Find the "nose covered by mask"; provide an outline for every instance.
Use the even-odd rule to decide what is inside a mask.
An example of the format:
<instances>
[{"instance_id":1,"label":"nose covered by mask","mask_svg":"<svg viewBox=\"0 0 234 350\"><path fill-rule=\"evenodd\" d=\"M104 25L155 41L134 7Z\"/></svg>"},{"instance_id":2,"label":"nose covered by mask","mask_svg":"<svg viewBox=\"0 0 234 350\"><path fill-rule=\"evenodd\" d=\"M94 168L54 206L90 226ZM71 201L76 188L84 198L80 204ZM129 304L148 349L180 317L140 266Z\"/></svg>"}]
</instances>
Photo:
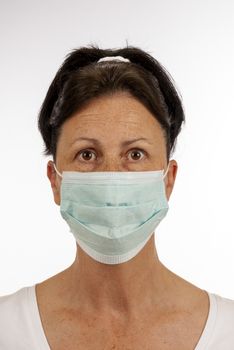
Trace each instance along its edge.
<instances>
[{"instance_id":1,"label":"nose covered by mask","mask_svg":"<svg viewBox=\"0 0 234 350\"><path fill-rule=\"evenodd\" d=\"M163 170L152 171L116 172L82 172L64 171L61 175L54 165L56 171L62 178L60 211L62 216L69 226L79 246L92 258L101 263L110 264L118 264L126 262L136 256L143 248L153 234L155 229L166 214L168 210L168 202L166 197L164 179L168 170L168 167L165 175Z\"/></svg>"}]
</instances>

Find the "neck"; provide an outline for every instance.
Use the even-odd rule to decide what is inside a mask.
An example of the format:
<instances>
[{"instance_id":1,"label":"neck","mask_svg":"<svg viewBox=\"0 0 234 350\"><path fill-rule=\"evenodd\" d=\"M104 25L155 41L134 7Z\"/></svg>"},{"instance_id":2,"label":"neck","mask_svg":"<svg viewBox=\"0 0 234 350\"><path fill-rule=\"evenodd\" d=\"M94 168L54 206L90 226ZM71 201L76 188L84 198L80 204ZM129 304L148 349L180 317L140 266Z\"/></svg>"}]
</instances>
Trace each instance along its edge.
<instances>
[{"instance_id":1,"label":"neck","mask_svg":"<svg viewBox=\"0 0 234 350\"><path fill-rule=\"evenodd\" d=\"M110 313L110 310L117 312L130 314L131 313L147 312L154 304L160 304L170 288L171 280L169 271L161 263L158 258L155 246L153 235L139 254L125 263L114 265L103 264L96 261L91 258L77 246L77 253L76 258L70 269L70 289L69 293L73 300L78 299L81 306L88 305L89 310L105 313Z\"/></svg>"}]
</instances>

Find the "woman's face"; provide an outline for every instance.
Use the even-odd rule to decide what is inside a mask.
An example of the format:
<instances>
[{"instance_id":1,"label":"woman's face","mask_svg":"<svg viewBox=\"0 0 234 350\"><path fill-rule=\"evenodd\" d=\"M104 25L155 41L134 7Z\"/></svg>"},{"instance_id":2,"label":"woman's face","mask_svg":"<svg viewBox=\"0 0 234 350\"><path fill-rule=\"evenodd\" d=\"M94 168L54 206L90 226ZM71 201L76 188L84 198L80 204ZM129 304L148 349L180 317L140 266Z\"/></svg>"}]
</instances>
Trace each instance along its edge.
<instances>
[{"instance_id":1,"label":"woman's face","mask_svg":"<svg viewBox=\"0 0 234 350\"><path fill-rule=\"evenodd\" d=\"M159 123L151 113L137 99L126 93L119 93L112 96L104 96L94 99L86 106L62 124L57 146L56 165L59 172L65 171L79 171L83 172L106 171L147 171L167 169L166 141L161 127ZM60 204L60 190L61 180L57 175L54 169L52 161L48 161L47 173L50 180L53 191L56 204ZM175 160L171 160L168 174L165 180L167 198L169 198L172 191L176 175L177 168L177 164Z\"/></svg>"}]
</instances>

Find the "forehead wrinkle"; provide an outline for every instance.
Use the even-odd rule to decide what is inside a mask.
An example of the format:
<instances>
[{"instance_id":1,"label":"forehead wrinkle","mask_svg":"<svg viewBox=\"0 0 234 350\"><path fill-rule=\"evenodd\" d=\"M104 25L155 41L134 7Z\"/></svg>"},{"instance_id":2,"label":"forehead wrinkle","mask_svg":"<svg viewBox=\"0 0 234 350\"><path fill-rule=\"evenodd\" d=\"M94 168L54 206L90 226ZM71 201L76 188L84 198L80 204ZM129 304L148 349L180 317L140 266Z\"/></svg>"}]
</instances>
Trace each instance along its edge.
<instances>
[{"instance_id":1,"label":"forehead wrinkle","mask_svg":"<svg viewBox=\"0 0 234 350\"><path fill-rule=\"evenodd\" d=\"M139 141L143 141L144 142L152 145L153 143L148 139L144 137L134 137L136 138L131 138L120 142L121 146L126 146L130 144L135 143ZM84 136L86 137L80 136L72 141L69 145L72 145L78 141L89 141L95 143L93 144L101 145L102 143L103 142L98 139L97 139L90 137Z\"/></svg>"},{"instance_id":2,"label":"forehead wrinkle","mask_svg":"<svg viewBox=\"0 0 234 350\"><path fill-rule=\"evenodd\" d=\"M113 124L105 121L101 121L101 123L97 123L93 124L90 120L87 122L80 125L74 125L70 131L74 130L70 136L73 140L84 136L92 138L108 139L110 135L112 140L114 135L116 140L122 136L127 139L134 139L142 137L148 138L149 140L152 139L152 127L149 128L151 132L147 132L147 128L144 128L144 132L143 132L141 123L133 122L127 123L121 120L117 125L113 126ZM111 134L109 134L109 130L111 130ZM121 123L121 127L117 127L120 125ZM124 130L122 127L124 125ZM75 141L71 141L72 143ZM102 127L105 126L105 128ZM75 136L74 134L75 131Z\"/></svg>"},{"instance_id":3,"label":"forehead wrinkle","mask_svg":"<svg viewBox=\"0 0 234 350\"><path fill-rule=\"evenodd\" d=\"M83 130L87 129L87 131L90 131L90 127L92 126L96 128L98 128L98 126L106 126L108 129L110 126L113 131L113 120L105 120L101 121L99 120L95 120L95 125L92 121L92 120L87 121L87 122L80 125L79 124L75 125L73 130ZM131 126L142 127L142 123L133 121L119 120L117 121L117 125L115 125L115 129L118 128L118 125L124 125L125 129L125 130L130 128ZM88 125L88 130L87 128Z\"/></svg>"},{"instance_id":4,"label":"forehead wrinkle","mask_svg":"<svg viewBox=\"0 0 234 350\"><path fill-rule=\"evenodd\" d=\"M137 99L133 96L125 93L121 94L123 93L112 96L102 96L90 101L90 103L82 108L81 110L74 114L74 116L81 117L82 119L86 117L95 119L99 117L104 117L108 120L114 118L120 122L120 116L126 123L126 119L134 117L141 120L145 121L145 117L152 117L151 112Z\"/></svg>"},{"instance_id":5,"label":"forehead wrinkle","mask_svg":"<svg viewBox=\"0 0 234 350\"><path fill-rule=\"evenodd\" d=\"M104 122L109 121L109 120L113 121L113 119L116 121L121 122L125 122L126 124L126 119L128 123L137 123L139 122L130 119L129 121L125 116L113 115L107 115L107 116L100 113L100 114L93 115L95 114L90 114L90 116L88 119L86 116L82 115L78 115L72 118L76 118L78 122L80 118L84 117L87 121L88 122L93 120L102 122L102 121L102 119L105 118L103 121ZM142 116L141 119L138 121L143 121L143 120ZM99 117L101 116L104 118L102 118Z\"/></svg>"},{"instance_id":6,"label":"forehead wrinkle","mask_svg":"<svg viewBox=\"0 0 234 350\"><path fill-rule=\"evenodd\" d=\"M83 113L79 114L79 113L74 115L73 118L78 118L76 119L83 118L87 118L87 121L91 120L98 120L103 119L99 117L104 117L105 119L105 121L111 120L113 119L119 122L123 121L124 122L126 123L126 119L127 120L129 116L130 118L135 117L137 117L138 120L140 117L140 121L142 121L144 119L143 114L136 110L137 111L126 111L126 107L124 110L124 112L120 111L112 113L111 114L109 110L103 112ZM131 120L130 120L127 122L133 123L137 123L137 121Z\"/></svg>"}]
</instances>

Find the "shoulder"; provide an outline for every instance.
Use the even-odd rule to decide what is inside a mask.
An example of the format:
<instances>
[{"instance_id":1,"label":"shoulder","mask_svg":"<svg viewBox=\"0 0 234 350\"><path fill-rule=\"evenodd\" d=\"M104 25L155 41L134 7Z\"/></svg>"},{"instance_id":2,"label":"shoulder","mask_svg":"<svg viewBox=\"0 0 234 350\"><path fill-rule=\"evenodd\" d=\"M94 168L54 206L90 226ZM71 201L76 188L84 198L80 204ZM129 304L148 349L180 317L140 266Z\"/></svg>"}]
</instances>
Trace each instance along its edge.
<instances>
[{"instance_id":1,"label":"shoulder","mask_svg":"<svg viewBox=\"0 0 234 350\"><path fill-rule=\"evenodd\" d=\"M0 349L15 349L17 343L17 349L21 349L21 344L24 343L24 347L22 349L26 348L27 337L27 333L29 329L29 314L28 310L29 300L29 293L33 287L24 287L15 292L11 294L0 297L0 330L1 328L0 337Z\"/></svg>"},{"instance_id":2,"label":"shoulder","mask_svg":"<svg viewBox=\"0 0 234 350\"><path fill-rule=\"evenodd\" d=\"M213 320L214 318L212 337L211 335L210 344L211 348L226 350L227 349L234 348L234 300L230 299L214 293L210 293L211 298L211 302L213 305Z\"/></svg>"}]
</instances>

